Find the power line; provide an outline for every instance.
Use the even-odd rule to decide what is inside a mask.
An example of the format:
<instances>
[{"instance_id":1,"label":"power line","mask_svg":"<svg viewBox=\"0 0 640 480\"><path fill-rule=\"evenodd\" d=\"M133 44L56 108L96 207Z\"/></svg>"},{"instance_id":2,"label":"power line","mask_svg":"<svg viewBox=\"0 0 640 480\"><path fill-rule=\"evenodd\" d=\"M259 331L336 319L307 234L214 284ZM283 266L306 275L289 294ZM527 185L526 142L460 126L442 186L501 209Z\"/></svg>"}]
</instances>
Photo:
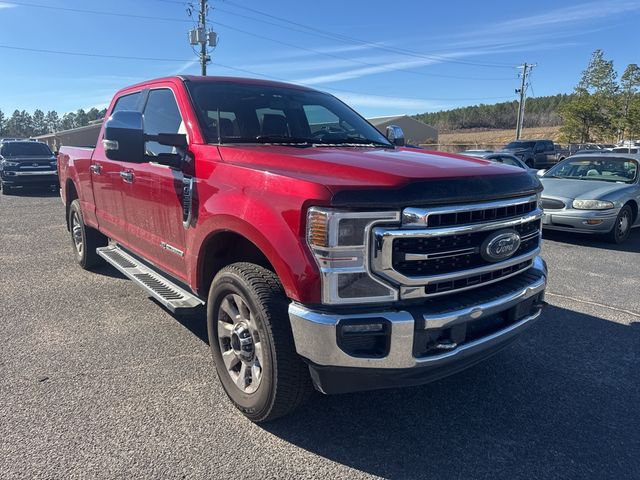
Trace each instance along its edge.
<instances>
[{"instance_id":1,"label":"power line","mask_svg":"<svg viewBox=\"0 0 640 480\"><path fill-rule=\"evenodd\" d=\"M526 92L529 86L528 77L531 73L531 71L537 64L529 64L525 63L518 68L522 68L521 84L520 88L515 90L518 95L519 93L519 100L516 130L516 140L520 139L524 123Z\"/></svg>"},{"instance_id":2,"label":"power line","mask_svg":"<svg viewBox=\"0 0 640 480\"><path fill-rule=\"evenodd\" d=\"M99 54L79 52L59 51L61 50L41 49L4 45L0 45L0 48L21 51L65 55L86 57L105 58L129 60L150 61L178 62L183 63L189 61L189 59L179 59L163 58L149 57L127 56L104 54Z\"/></svg>"},{"instance_id":3,"label":"power line","mask_svg":"<svg viewBox=\"0 0 640 480\"><path fill-rule=\"evenodd\" d=\"M28 2L9 0L11 1L4 1L1 3L12 5L31 7L75 13L83 13L121 17L139 19L158 20L163 21L185 23L193 23L189 20L184 19L184 20L168 17L162 17L142 15L113 12L98 10L81 9L46 5Z\"/></svg>"},{"instance_id":4,"label":"power line","mask_svg":"<svg viewBox=\"0 0 640 480\"><path fill-rule=\"evenodd\" d=\"M190 60L188 59L158 58L154 57L128 56L64 51L59 50L43 49L5 45L0 44L0 48L19 51L72 56L100 58L121 59L127 60L148 61L178 62L182 63ZM427 101L474 101L498 99L513 98L512 97L493 97L471 98L436 98L414 97L404 97L402 98L408 100ZM272 76L249 70L222 64L215 63L220 67L239 72L283 82L289 82L285 79ZM330 87L325 87L330 90L369 96L384 98L397 98L395 97L352 90ZM315 88L310 85L309 88Z\"/></svg>"},{"instance_id":5,"label":"power line","mask_svg":"<svg viewBox=\"0 0 640 480\"><path fill-rule=\"evenodd\" d=\"M487 67L494 68L502 68L513 69L515 65L483 62L475 62L451 59L437 55L431 55L406 49L390 47L370 42L353 37L330 32L311 26L278 17L269 13L239 4L233 1L225 0L225 4L229 5L255 13L259 15L274 19L278 21L300 27L343 41L347 41L386 51L420 58L433 59L466 65Z\"/></svg>"},{"instance_id":6,"label":"power line","mask_svg":"<svg viewBox=\"0 0 640 480\"><path fill-rule=\"evenodd\" d=\"M24 6L77 13L112 16L119 17L185 23L193 23L189 20L184 20L167 17L162 17L112 12L97 10L81 9L44 5L30 2L16 1L6 1L4 3ZM362 61L343 56L321 51L279 40L235 27L218 21L211 23L246 35L315 54L346 61L368 67L381 67L381 65ZM392 70L421 76L432 77L467 80L485 80L481 78L475 78L467 76L458 76L430 73L417 71L405 68L399 68ZM444 56L442 60L425 56L421 56L421 58L432 60L437 60L447 64L448 60ZM184 2L165 0L156 0L168 3L185 4Z\"/></svg>"}]
</instances>

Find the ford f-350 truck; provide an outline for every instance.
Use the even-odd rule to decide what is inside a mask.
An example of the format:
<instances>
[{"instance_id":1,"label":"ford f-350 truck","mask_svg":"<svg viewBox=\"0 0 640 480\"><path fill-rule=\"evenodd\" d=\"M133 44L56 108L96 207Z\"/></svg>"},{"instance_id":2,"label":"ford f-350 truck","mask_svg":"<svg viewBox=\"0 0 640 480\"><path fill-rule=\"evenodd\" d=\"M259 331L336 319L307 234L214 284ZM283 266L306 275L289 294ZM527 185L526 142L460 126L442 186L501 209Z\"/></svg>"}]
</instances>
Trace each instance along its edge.
<instances>
[{"instance_id":1,"label":"ford f-350 truck","mask_svg":"<svg viewBox=\"0 0 640 480\"><path fill-rule=\"evenodd\" d=\"M522 170L480 159L404 148L401 128L389 127L386 137L335 97L308 88L260 80L217 77L171 77L141 83L119 91L111 103L95 149L61 147L58 165L62 197L75 258L87 270L105 260L173 312L206 312L209 341L218 376L231 401L250 419L259 423L287 414L302 403L314 388L328 394L425 383L466 368L505 347L541 315L548 269L539 255L541 236L540 181Z\"/></svg>"}]
</instances>

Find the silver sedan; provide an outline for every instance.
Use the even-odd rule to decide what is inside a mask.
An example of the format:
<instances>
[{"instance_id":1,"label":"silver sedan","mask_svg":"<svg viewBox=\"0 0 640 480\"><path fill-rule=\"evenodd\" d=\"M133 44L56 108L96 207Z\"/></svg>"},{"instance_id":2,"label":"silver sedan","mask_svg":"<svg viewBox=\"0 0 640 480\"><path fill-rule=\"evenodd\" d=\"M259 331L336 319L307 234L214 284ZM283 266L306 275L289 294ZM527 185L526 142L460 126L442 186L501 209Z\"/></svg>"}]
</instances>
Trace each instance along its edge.
<instances>
[{"instance_id":1,"label":"silver sedan","mask_svg":"<svg viewBox=\"0 0 640 480\"><path fill-rule=\"evenodd\" d=\"M543 223L544 229L596 234L605 234L613 243L622 243L627 239L632 228L640 226L639 206L640 202L640 155L611 153L604 155L595 153L573 156L559 163L544 173L541 179L544 189L542 196L542 206L544 210Z\"/></svg>"}]
</instances>

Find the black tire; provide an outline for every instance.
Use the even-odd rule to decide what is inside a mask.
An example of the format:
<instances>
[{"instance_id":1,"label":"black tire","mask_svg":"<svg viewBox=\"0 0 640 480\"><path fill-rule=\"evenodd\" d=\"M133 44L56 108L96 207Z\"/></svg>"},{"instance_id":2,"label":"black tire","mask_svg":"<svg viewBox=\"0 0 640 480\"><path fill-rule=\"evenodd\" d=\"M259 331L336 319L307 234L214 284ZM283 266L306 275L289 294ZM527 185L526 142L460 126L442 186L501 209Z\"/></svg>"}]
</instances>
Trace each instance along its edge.
<instances>
[{"instance_id":1,"label":"black tire","mask_svg":"<svg viewBox=\"0 0 640 480\"><path fill-rule=\"evenodd\" d=\"M525 163L529 168L535 168L535 160L530 158L526 160Z\"/></svg>"},{"instance_id":2,"label":"black tire","mask_svg":"<svg viewBox=\"0 0 640 480\"><path fill-rule=\"evenodd\" d=\"M254 423L266 422L289 414L308 399L313 390L308 368L296 352L288 316L288 300L276 275L263 267L249 263L236 263L222 269L214 278L209 292L207 308L207 322L209 341L218 376L227 395L239 410ZM244 347L233 348L233 341L245 337L235 333L244 321L240 315L235 315L235 321L229 313L230 302L224 304L225 300L239 303L235 296L239 296L249 310L250 325L251 337L252 359L241 360ZM242 382L245 389L237 384L240 374L235 375L230 365L242 369L243 363L259 365L259 378L250 365L246 367L248 375L244 376ZM241 304L235 303L236 311L242 313ZM262 363L255 360L258 356L258 343ZM227 364L223 358L223 347ZM256 388L252 393L249 388Z\"/></svg>"},{"instance_id":3,"label":"black tire","mask_svg":"<svg viewBox=\"0 0 640 480\"><path fill-rule=\"evenodd\" d=\"M607 240L612 243L617 244L621 244L627 240L631 231L631 226L633 223L633 213L629 205L625 205L620 211L617 217L613 228L607 235Z\"/></svg>"},{"instance_id":4,"label":"black tire","mask_svg":"<svg viewBox=\"0 0 640 480\"><path fill-rule=\"evenodd\" d=\"M5 195L12 195L13 192L11 187L5 184L2 184L2 194Z\"/></svg>"},{"instance_id":5,"label":"black tire","mask_svg":"<svg viewBox=\"0 0 640 480\"><path fill-rule=\"evenodd\" d=\"M77 199L71 202L69 209L69 229L71 236L71 241L76 261L82 268L88 270L104 263L104 260L97 254L96 249L100 247L105 247L108 243L108 238L96 230L85 225L79 201Z\"/></svg>"}]
</instances>

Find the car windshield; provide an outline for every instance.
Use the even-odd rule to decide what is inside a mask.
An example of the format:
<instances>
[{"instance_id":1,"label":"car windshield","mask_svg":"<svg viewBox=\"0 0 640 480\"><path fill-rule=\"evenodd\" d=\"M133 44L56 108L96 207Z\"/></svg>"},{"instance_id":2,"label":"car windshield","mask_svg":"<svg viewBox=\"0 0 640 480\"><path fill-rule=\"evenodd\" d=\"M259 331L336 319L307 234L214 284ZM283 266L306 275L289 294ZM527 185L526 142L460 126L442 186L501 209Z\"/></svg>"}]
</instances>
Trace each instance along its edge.
<instances>
[{"instance_id":1,"label":"car windshield","mask_svg":"<svg viewBox=\"0 0 640 480\"><path fill-rule=\"evenodd\" d=\"M549 170L544 176L550 178L568 178L586 180L595 180L613 182L633 183L636 179L638 174L638 162L632 159L620 158L593 157L595 158L568 159L558 164Z\"/></svg>"},{"instance_id":2,"label":"car windshield","mask_svg":"<svg viewBox=\"0 0 640 480\"><path fill-rule=\"evenodd\" d=\"M617 147L613 149L612 150L613 153L625 153L636 154L640 152L640 149L636 147Z\"/></svg>"},{"instance_id":3,"label":"car windshield","mask_svg":"<svg viewBox=\"0 0 640 480\"><path fill-rule=\"evenodd\" d=\"M277 86L223 83L188 82L187 86L198 112L203 129L209 143L272 143L297 146L328 145L393 148L392 144L379 132L355 112L333 96L315 91Z\"/></svg>"},{"instance_id":4,"label":"car windshield","mask_svg":"<svg viewBox=\"0 0 640 480\"><path fill-rule=\"evenodd\" d=\"M7 157L16 156L52 156L53 154L49 147L46 144L37 142L9 142L4 144L3 144L0 150L0 155Z\"/></svg>"},{"instance_id":5,"label":"car windshield","mask_svg":"<svg viewBox=\"0 0 640 480\"><path fill-rule=\"evenodd\" d=\"M515 141L506 145L504 148L509 149L531 149L535 146L535 142L531 141Z\"/></svg>"}]
</instances>

